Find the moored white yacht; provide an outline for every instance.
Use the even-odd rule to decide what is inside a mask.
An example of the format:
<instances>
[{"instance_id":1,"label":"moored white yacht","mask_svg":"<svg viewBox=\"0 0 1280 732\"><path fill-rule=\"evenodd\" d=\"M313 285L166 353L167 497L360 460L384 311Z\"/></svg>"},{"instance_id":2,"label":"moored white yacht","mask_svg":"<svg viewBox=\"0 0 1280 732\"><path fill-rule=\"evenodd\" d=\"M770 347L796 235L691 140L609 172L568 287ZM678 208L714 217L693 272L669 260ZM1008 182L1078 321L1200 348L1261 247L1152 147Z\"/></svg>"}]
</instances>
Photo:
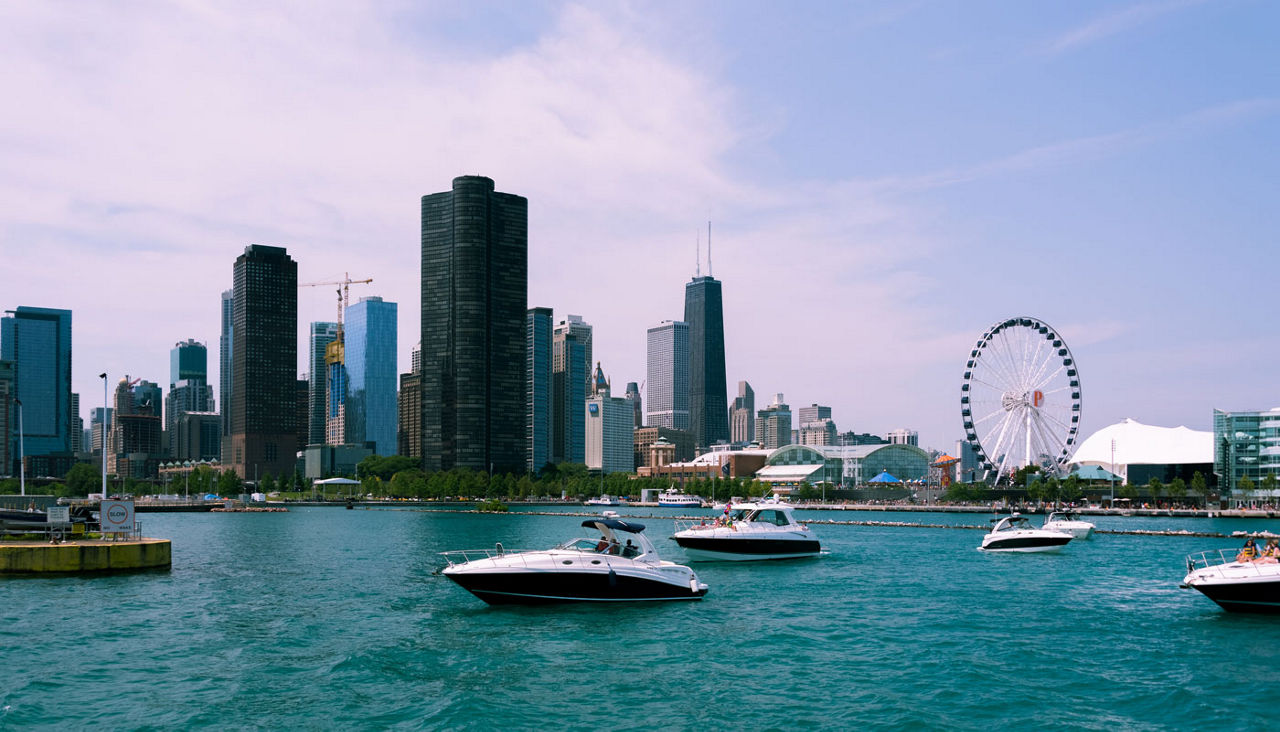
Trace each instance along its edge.
<instances>
[{"instance_id":1,"label":"moored white yacht","mask_svg":"<svg viewBox=\"0 0 1280 732\"><path fill-rule=\"evenodd\" d=\"M654 546L643 534L644 525L615 518L599 517L584 520L581 525L599 532L599 538L576 538L547 550L509 553L499 544L495 549L450 551L442 553L448 563L442 574L486 602L492 604L535 604L575 601L615 602L622 601L701 600L708 588L689 567L660 559Z\"/></svg>"},{"instance_id":2,"label":"moored white yacht","mask_svg":"<svg viewBox=\"0 0 1280 732\"><path fill-rule=\"evenodd\" d=\"M607 494L603 494L597 498L593 498L585 500L585 505L616 506L621 504L619 500Z\"/></svg>"},{"instance_id":3,"label":"moored white yacht","mask_svg":"<svg viewBox=\"0 0 1280 732\"><path fill-rule=\"evenodd\" d=\"M1225 550L1211 550L1187 556L1188 573L1180 586L1197 590L1227 611L1280 614L1280 563L1265 558L1254 561L1237 561L1237 549Z\"/></svg>"},{"instance_id":4,"label":"moored white yacht","mask_svg":"<svg viewBox=\"0 0 1280 732\"><path fill-rule=\"evenodd\" d=\"M1057 552L1074 538L1071 534L1034 528L1025 517L1015 513L998 519L993 519L995 526L983 539L980 550L994 552Z\"/></svg>"},{"instance_id":5,"label":"moored white yacht","mask_svg":"<svg viewBox=\"0 0 1280 732\"><path fill-rule=\"evenodd\" d=\"M660 492L658 496L658 505L661 507L673 507L698 508L702 506L702 501L701 497L688 495L678 490L673 486L664 491Z\"/></svg>"},{"instance_id":6,"label":"moored white yacht","mask_svg":"<svg viewBox=\"0 0 1280 732\"><path fill-rule=\"evenodd\" d=\"M677 522L673 538L691 560L719 560L742 561L797 558L816 556L821 552L820 543L809 527L796 521L791 506L776 501L735 504L727 508L725 515L718 519L696 523Z\"/></svg>"},{"instance_id":7,"label":"moored white yacht","mask_svg":"<svg viewBox=\"0 0 1280 732\"><path fill-rule=\"evenodd\" d=\"M1082 520L1079 516L1069 511L1062 510L1051 512L1046 519L1042 528L1048 530L1071 534L1075 539L1090 539L1097 526L1090 522Z\"/></svg>"}]
</instances>

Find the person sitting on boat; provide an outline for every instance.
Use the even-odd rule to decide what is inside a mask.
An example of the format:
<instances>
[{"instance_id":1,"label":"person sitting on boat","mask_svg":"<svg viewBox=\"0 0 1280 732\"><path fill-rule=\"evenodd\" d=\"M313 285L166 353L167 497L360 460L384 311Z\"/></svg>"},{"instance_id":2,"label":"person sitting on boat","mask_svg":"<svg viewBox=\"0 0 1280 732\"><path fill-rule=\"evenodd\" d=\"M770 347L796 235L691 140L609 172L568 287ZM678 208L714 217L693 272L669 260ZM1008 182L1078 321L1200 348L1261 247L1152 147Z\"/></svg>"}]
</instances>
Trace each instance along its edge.
<instances>
[{"instance_id":1,"label":"person sitting on boat","mask_svg":"<svg viewBox=\"0 0 1280 732\"><path fill-rule=\"evenodd\" d=\"M1280 563L1280 540L1273 538L1268 540L1260 555L1254 562L1262 564L1269 563Z\"/></svg>"},{"instance_id":2,"label":"person sitting on boat","mask_svg":"<svg viewBox=\"0 0 1280 732\"><path fill-rule=\"evenodd\" d=\"M595 551L599 553L603 553L607 551L610 545L610 543L607 538L602 535L596 545Z\"/></svg>"},{"instance_id":3,"label":"person sitting on boat","mask_svg":"<svg viewBox=\"0 0 1280 732\"><path fill-rule=\"evenodd\" d=\"M1251 562L1258 558L1259 553L1254 539L1249 538L1236 557L1236 562Z\"/></svg>"},{"instance_id":4,"label":"person sitting on boat","mask_svg":"<svg viewBox=\"0 0 1280 732\"><path fill-rule=\"evenodd\" d=\"M622 549L622 556L625 558L634 558L638 553L638 548L634 545L630 539L626 539L626 544Z\"/></svg>"}]
</instances>

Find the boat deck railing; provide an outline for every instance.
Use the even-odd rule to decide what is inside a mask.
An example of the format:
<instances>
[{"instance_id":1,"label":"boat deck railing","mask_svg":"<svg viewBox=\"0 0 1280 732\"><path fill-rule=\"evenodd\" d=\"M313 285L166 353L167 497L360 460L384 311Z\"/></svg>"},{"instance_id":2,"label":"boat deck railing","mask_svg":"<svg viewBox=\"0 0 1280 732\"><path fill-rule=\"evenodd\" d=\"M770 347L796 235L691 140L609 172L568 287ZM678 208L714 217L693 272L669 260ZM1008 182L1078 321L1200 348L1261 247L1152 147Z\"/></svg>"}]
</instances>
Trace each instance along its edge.
<instances>
[{"instance_id":1,"label":"boat deck railing","mask_svg":"<svg viewBox=\"0 0 1280 732\"><path fill-rule=\"evenodd\" d=\"M1259 574L1274 574L1276 570L1276 563L1272 562L1259 563L1251 562L1237 562L1236 558L1240 550L1235 548L1209 550L1187 555L1186 564L1189 572L1228 565L1234 565L1233 568L1245 570L1252 569ZM1270 569L1264 572L1264 568Z\"/></svg>"},{"instance_id":2,"label":"boat deck railing","mask_svg":"<svg viewBox=\"0 0 1280 732\"><path fill-rule=\"evenodd\" d=\"M449 566L453 566L483 559L492 559L518 556L523 565L527 566L527 556L535 552L516 550L508 550L499 543L494 548L454 550L439 553L445 559ZM551 551L567 555L578 555L580 560L587 561L594 559L635 559L640 555L628 557L617 554L572 548L553 548L537 551L544 553Z\"/></svg>"}]
</instances>

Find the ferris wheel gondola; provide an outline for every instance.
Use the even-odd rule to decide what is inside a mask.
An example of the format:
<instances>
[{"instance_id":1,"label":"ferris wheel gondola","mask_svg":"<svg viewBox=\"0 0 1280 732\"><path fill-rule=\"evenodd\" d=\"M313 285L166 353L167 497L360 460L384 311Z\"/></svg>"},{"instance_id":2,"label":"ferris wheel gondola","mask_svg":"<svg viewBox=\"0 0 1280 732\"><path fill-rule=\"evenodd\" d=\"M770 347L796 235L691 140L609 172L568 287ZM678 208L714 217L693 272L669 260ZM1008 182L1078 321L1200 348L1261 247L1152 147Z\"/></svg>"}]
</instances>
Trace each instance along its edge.
<instances>
[{"instance_id":1,"label":"ferris wheel gondola","mask_svg":"<svg viewBox=\"0 0 1280 732\"><path fill-rule=\"evenodd\" d=\"M1030 317L1015 317L994 324L977 341L966 364L962 385L961 412L967 441L973 446L983 478L994 484L1009 481L1018 469L1035 464L1049 474L1060 475L1076 442L1081 411L1080 379L1074 358L1059 334L1044 322Z\"/></svg>"}]
</instances>

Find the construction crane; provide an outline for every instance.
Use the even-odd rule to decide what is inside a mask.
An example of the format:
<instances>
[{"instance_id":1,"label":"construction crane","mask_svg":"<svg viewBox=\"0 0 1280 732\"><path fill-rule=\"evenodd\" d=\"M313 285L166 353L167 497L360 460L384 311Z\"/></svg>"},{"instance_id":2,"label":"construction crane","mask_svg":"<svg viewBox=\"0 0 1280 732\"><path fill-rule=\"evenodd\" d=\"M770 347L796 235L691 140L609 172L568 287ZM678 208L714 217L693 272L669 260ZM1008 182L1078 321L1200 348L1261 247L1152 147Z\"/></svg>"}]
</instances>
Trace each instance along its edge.
<instances>
[{"instance_id":1,"label":"construction crane","mask_svg":"<svg viewBox=\"0 0 1280 732\"><path fill-rule=\"evenodd\" d=\"M343 314L349 302L349 284L367 284L372 282L373 278L352 280L348 273L344 273L344 279L339 281L331 281L304 283L298 286L304 287L341 285L337 292L337 306L338 310L337 325L337 338L341 341L343 330Z\"/></svg>"}]
</instances>

